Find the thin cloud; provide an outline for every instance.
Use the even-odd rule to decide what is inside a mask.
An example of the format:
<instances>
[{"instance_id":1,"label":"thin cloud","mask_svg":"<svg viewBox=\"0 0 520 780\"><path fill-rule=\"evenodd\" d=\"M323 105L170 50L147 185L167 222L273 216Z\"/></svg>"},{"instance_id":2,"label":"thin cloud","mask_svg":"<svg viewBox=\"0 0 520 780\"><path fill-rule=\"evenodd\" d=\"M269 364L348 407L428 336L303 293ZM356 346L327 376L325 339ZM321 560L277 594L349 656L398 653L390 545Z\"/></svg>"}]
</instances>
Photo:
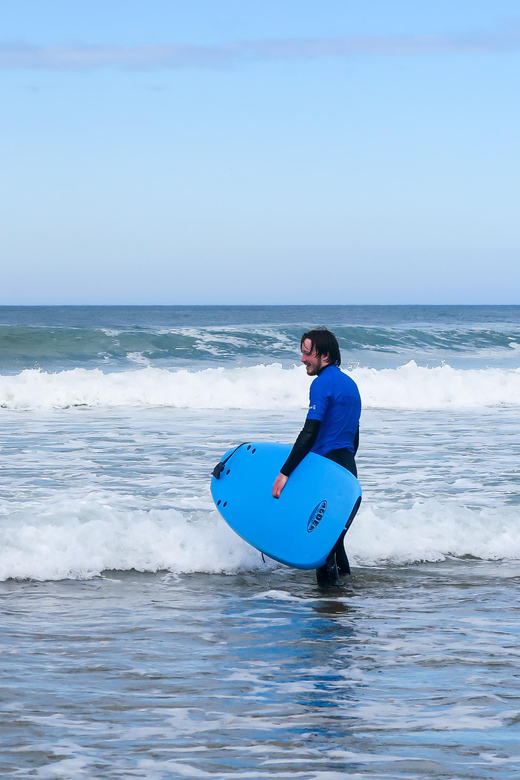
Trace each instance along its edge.
<instances>
[{"instance_id":1,"label":"thin cloud","mask_svg":"<svg viewBox=\"0 0 520 780\"><path fill-rule=\"evenodd\" d=\"M351 36L334 38L272 39L228 43L209 46L179 45L93 46L70 46L0 45L0 69L67 70L85 70L107 67L120 67L129 69L146 70L161 68L219 68L244 64L250 62L284 60L308 60L320 58L339 58L365 55L404 56L508 52L520 49L520 27L516 25L508 31L497 33L458 35Z\"/></svg>"}]
</instances>

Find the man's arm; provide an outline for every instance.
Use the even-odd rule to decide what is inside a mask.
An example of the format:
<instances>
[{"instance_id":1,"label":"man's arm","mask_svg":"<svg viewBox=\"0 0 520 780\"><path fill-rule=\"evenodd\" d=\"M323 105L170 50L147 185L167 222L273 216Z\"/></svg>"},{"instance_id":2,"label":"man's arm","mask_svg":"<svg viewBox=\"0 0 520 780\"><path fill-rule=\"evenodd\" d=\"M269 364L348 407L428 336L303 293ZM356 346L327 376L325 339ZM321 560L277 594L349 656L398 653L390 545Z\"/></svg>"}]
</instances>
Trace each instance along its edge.
<instances>
[{"instance_id":1,"label":"man's arm","mask_svg":"<svg viewBox=\"0 0 520 780\"><path fill-rule=\"evenodd\" d=\"M279 497L290 475L294 470L311 450L317 438L321 424L321 420L307 419L303 428L297 438L289 456L282 467L279 475L274 483L272 493L275 498Z\"/></svg>"}]
</instances>

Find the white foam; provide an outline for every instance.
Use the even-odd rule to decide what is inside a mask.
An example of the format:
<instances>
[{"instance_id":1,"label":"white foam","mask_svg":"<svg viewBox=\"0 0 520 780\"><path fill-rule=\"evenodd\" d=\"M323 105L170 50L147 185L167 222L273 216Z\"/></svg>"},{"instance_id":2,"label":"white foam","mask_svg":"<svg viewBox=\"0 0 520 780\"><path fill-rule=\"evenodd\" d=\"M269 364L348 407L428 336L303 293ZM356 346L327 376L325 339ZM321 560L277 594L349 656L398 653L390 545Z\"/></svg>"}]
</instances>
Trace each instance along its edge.
<instances>
[{"instance_id":1,"label":"white foam","mask_svg":"<svg viewBox=\"0 0 520 780\"><path fill-rule=\"evenodd\" d=\"M215 511L200 511L186 515L173 509L130 510L108 504L106 494L91 494L82 499L64 498L37 504L28 504L13 511L3 510L0 527L0 579L25 578L40 580L56 580L66 578L91 578L106 570L169 571L176 574L195 572L226 573L261 570L278 565L271 562L263 563L260 554L236 536ZM520 508L472 510L451 504L431 500L406 510L389 511L363 507L347 536L349 557L356 566L374 566L443 560L447 557L473 556L485 560L520 560ZM281 597L271 591L269 595L274 598Z\"/></svg>"},{"instance_id":2,"label":"white foam","mask_svg":"<svg viewBox=\"0 0 520 780\"><path fill-rule=\"evenodd\" d=\"M222 409L233 408L256 409L285 409L303 407L308 390L308 378L303 370L283 370L279 364L231 369L217 368L192 372L187 370L172 371L155 368L104 374L100 369L89 370L77 368L73 370L51 373L35 370L26 370L15 376L0 376L0 406L13 409L36 409L63 408L80 405L110 407L133 406L162 406L199 409Z\"/></svg>"},{"instance_id":3,"label":"white foam","mask_svg":"<svg viewBox=\"0 0 520 780\"><path fill-rule=\"evenodd\" d=\"M358 368L350 373L359 386L365 408L425 409L470 408L503 405L520 405L520 369L502 369L496 368L474 369L455 369L446 364L435 367L420 367L414 360L396 369L382 369Z\"/></svg>"},{"instance_id":4,"label":"white foam","mask_svg":"<svg viewBox=\"0 0 520 780\"><path fill-rule=\"evenodd\" d=\"M302 366L285 369L278 363L239 368L210 368L198 371L180 370L175 371L149 367L132 371L105 373L99 369L89 370L80 368L53 373L36 370L26 370L15 376L0 376L0 406L11 409L48 409L84 405L94 407L162 406L193 409L225 409L280 410L301 409L306 407L310 380ZM396 369L353 368L347 372L358 384L365 408L428 409L465 408L520 404L520 369L454 369L447 365L436 367L422 367L412 361Z\"/></svg>"},{"instance_id":5,"label":"white foam","mask_svg":"<svg viewBox=\"0 0 520 780\"><path fill-rule=\"evenodd\" d=\"M144 356L141 352L129 352L126 356L129 361L141 365L146 366L150 365L150 360Z\"/></svg>"},{"instance_id":6,"label":"white foam","mask_svg":"<svg viewBox=\"0 0 520 780\"><path fill-rule=\"evenodd\" d=\"M449 557L461 557L470 556L484 560L520 560L520 507L471 509L451 503L442 503L434 499L423 502L418 502L409 509L385 510L362 507L348 534L348 549L354 563L359 565L404 564L426 561L442 561Z\"/></svg>"},{"instance_id":7,"label":"white foam","mask_svg":"<svg viewBox=\"0 0 520 780\"><path fill-rule=\"evenodd\" d=\"M259 553L235 535L216 512L191 514L188 519L176 510L127 510L109 507L105 498L92 495L80 500L67 498L44 505L28 505L13 512L3 514L0 527L0 580L12 578L29 578L39 580L78 579L91 578L106 570L132 570L151 572L166 570L177 573L201 572L216 573L230 573L265 568Z\"/></svg>"}]
</instances>

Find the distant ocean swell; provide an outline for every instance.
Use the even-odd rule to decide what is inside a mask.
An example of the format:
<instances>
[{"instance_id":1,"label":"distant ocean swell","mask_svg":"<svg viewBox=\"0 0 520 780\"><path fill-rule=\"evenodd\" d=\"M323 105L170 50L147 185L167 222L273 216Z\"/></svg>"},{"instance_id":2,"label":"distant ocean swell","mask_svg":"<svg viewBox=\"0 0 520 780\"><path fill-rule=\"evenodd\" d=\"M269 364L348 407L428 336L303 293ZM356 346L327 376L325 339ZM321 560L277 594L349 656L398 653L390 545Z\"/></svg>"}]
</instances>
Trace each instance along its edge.
<instances>
[{"instance_id":1,"label":"distant ocean swell","mask_svg":"<svg viewBox=\"0 0 520 780\"><path fill-rule=\"evenodd\" d=\"M260 554L235 535L214 510L198 510L186 516L176 509L129 510L108 505L106 496L89 495L83 499L63 498L45 503L20 505L14 510L2 512L0 528L0 581L12 578L41 580L84 579L112 570L226 573L233 573L271 568L277 564L271 561L263 563ZM519 507L472 509L430 500L407 509L389 510L368 507L361 510L348 535L348 550L354 565L405 564L471 556L482 560L520 560L520 512Z\"/></svg>"},{"instance_id":2,"label":"distant ocean swell","mask_svg":"<svg viewBox=\"0 0 520 780\"><path fill-rule=\"evenodd\" d=\"M0 325L0 352L3 369L58 365L120 364L125 362L152 365L158 361L191 361L203 359L235 360L245 358L298 359L299 339L304 325L227 326L211 327L160 328L138 327L121 329L23 326L19 325ZM434 328L430 327L375 327L339 325L333 327L341 347L346 353L360 351L407 355L412 358L417 351L429 353L453 353L465 355L507 354L520 349L520 331L513 327Z\"/></svg>"},{"instance_id":3,"label":"distant ocean swell","mask_svg":"<svg viewBox=\"0 0 520 780\"><path fill-rule=\"evenodd\" d=\"M16 410L39 410L75 407L136 407L159 406L190 409L290 410L305 408L310 380L302 366L285 369L278 363L248 367L169 370L151 367L105 374L99 369L76 368L52 373L34 369L11 376L0 376L0 408ZM355 368L347 372L359 385L365 409L435 409L488 407L504 405L520 406L520 369L455 369L447 365L436 367L422 367L411 361L396 369Z\"/></svg>"}]
</instances>

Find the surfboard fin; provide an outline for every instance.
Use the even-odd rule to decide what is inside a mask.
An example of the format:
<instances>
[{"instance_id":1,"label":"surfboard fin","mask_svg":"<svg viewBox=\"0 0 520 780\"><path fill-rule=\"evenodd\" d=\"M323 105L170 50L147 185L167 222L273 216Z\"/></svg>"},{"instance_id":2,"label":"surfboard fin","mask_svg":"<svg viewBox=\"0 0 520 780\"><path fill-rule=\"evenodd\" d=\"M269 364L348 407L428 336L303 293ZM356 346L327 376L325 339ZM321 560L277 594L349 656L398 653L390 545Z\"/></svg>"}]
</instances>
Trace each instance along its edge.
<instances>
[{"instance_id":1,"label":"surfboard fin","mask_svg":"<svg viewBox=\"0 0 520 780\"><path fill-rule=\"evenodd\" d=\"M347 532L355 517L360 507L362 499L361 495L357 500L354 506L346 524L345 529L345 533Z\"/></svg>"},{"instance_id":2,"label":"surfboard fin","mask_svg":"<svg viewBox=\"0 0 520 780\"><path fill-rule=\"evenodd\" d=\"M338 545L335 550L336 556L336 561L339 575L350 575L351 571L349 562L348 557L344 548L343 544L343 540L341 540L341 546Z\"/></svg>"}]
</instances>

